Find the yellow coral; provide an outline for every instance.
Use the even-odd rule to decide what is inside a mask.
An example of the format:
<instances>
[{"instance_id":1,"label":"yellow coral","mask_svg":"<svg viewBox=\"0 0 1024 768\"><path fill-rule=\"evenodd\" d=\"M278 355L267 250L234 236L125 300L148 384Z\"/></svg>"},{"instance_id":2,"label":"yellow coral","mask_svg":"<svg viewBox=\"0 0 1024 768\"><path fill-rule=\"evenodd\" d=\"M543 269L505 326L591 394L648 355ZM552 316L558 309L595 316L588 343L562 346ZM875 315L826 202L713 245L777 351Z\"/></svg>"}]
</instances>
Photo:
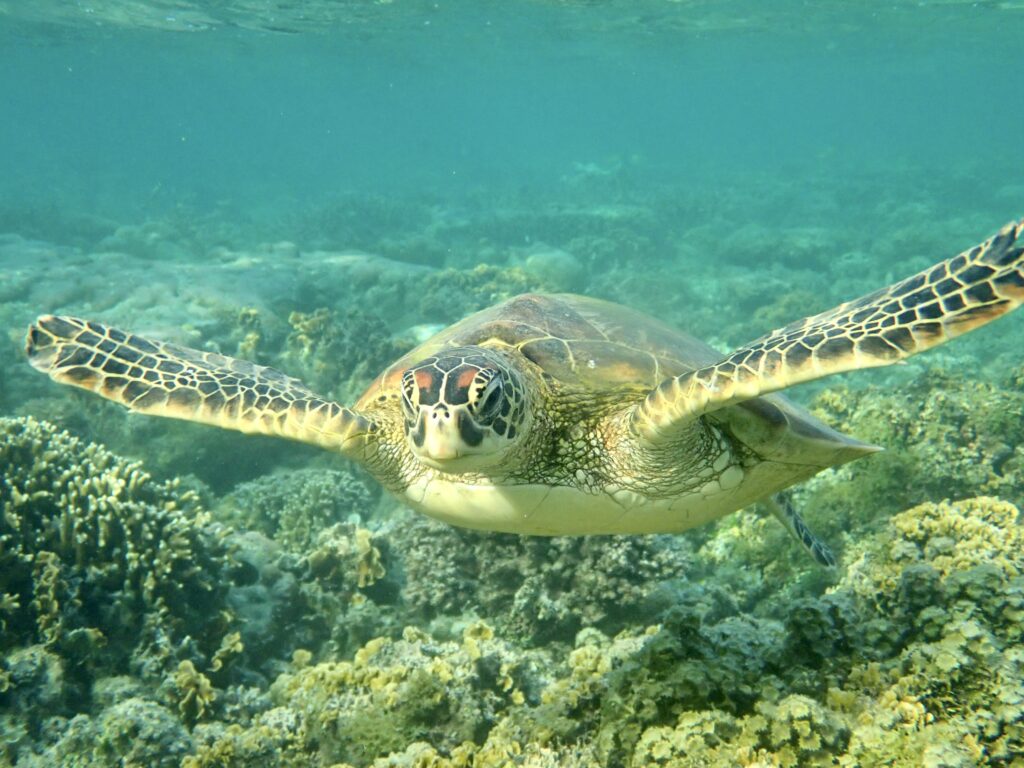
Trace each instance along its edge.
<instances>
[{"instance_id":1,"label":"yellow coral","mask_svg":"<svg viewBox=\"0 0 1024 768\"><path fill-rule=\"evenodd\" d=\"M248 307L240 309L236 321L238 326L244 333L242 340L238 345L237 355L244 359L256 359L258 355L258 348L262 338L262 323L259 312L256 308Z\"/></svg>"},{"instance_id":2,"label":"yellow coral","mask_svg":"<svg viewBox=\"0 0 1024 768\"><path fill-rule=\"evenodd\" d=\"M467 627L463 633L463 646L468 656L473 660L479 659L481 655L480 642L490 640L494 637L493 629L483 621L477 621Z\"/></svg>"},{"instance_id":3,"label":"yellow coral","mask_svg":"<svg viewBox=\"0 0 1024 768\"><path fill-rule=\"evenodd\" d=\"M215 653L211 662L210 671L215 672L219 671L228 660L244 651L244 645L241 640L241 636L239 632L232 632L224 637L219 648Z\"/></svg>"},{"instance_id":4,"label":"yellow coral","mask_svg":"<svg viewBox=\"0 0 1024 768\"><path fill-rule=\"evenodd\" d=\"M34 592L32 606L37 616L37 627L40 636L46 644L55 644L60 638L62 625L59 593L61 589L60 559L54 552L43 551L36 554L33 566Z\"/></svg>"},{"instance_id":5,"label":"yellow coral","mask_svg":"<svg viewBox=\"0 0 1024 768\"><path fill-rule=\"evenodd\" d=\"M367 529L341 524L336 524L319 535L317 548L308 555L308 560L311 571L317 576L324 579L354 577L356 587L363 588L370 586L385 575L381 552L373 543L373 533ZM354 592L349 599L357 599Z\"/></svg>"},{"instance_id":6,"label":"yellow coral","mask_svg":"<svg viewBox=\"0 0 1024 768\"><path fill-rule=\"evenodd\" d=\"M897 536L888 538L883 550L876 554L863 550L851 564L844 581L863 597L871 600L895 594L905 568L913 563L927 563L943 577L984 564L997 569L1007 579L1021 574L1020 552L1024 552L1024 531L1018 523L1021 516L1019 510L1008 502L990 497L979 497L955 502L923 503L893 517L890 524Z\"/></svg>"},{"instance_id":7,"label":"yellow coral","mask_svg":"<svg viewBox=\"0 0 1024 768\"><path fill-rule=\"evenodd\" d=\"M178 708L180 713L187 722L194 722L202 718L216 698L216 694L208 678L196 669L192 661L184 660L179 665L174 677L174 685L179 695Z\"/></svg>"},{"instance_id":8,"label":"yellow coral","mask_svg":"<svg viewBox=\"0 0 1024 768\"><path fill-rule=\"evenodd\" d=\"M372 542L373 535L368 529L358 528L355 533L355 543L359 558L357 562L357 585L361 588L370 586L385 575L385 570L382 563L380 550Z\"/></svg>"}]
</instances>

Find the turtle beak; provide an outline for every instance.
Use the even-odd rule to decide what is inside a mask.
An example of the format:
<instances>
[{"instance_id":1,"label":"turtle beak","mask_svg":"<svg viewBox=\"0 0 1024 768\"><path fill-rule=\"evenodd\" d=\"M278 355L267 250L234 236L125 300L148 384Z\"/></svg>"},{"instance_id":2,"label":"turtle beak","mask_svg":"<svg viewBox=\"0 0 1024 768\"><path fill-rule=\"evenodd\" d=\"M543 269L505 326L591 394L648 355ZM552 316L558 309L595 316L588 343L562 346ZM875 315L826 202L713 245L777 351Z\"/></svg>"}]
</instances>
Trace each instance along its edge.
<instances>
[{"instance_id":1,"label":"turtle beak","mask_svg":"<svg viewBox=\"0 0 1024 768\"><path fill-rule=\"evenodd\" d=\"M461 440L456 417L446 405L442 403L432 408L424 417L424 440L422 450L425 456L436 461L446 461L458 458L460 454Z\"/></svg>"}]
</instances>

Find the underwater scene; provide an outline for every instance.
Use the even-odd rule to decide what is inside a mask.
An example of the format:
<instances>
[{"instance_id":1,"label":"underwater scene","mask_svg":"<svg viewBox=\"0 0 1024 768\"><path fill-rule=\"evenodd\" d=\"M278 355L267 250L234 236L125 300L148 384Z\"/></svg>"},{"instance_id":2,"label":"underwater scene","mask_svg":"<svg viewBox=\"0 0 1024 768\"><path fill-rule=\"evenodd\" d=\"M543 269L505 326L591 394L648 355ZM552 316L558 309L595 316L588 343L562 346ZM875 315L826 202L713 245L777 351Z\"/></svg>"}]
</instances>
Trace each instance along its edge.
<instances>
[{"instance_id":1,"label":"underwater scene","mask_svg":"<svg viewBox=\"0 0 1024 768\"><path fill-rule=\"evenodd\" d=\"M1024 2L938 0L309 0L0 0L0 768L636 768L852 766L1024 766L1024 311L1024 147Z\"/></svg>"}]
</instances>

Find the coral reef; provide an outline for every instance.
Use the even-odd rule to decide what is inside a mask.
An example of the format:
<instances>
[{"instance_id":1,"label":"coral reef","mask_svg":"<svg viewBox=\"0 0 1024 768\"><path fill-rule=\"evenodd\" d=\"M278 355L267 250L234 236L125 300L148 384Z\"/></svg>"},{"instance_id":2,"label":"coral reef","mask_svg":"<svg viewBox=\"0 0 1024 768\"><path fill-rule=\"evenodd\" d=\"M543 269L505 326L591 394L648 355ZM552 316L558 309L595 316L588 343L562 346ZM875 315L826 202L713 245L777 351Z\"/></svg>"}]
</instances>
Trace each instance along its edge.
<instances>
[{"instance_id":1,"label":"coral reef","mask_svg":"<svg viewBox=\"0 0 1024 768\"><path fill-rule=\"evenodd\" d=\"M990 497L913 506L846 545L844 572L816 581L783 569L770 577L789 583L755 605L729 569L727 554L748 570L764 540L739 549L736 530L758 530L758 518L747 515L702 536L546 539L476 534L402 516L370 530L352 517L371 497L348 473L310 471L289 482L244 487L216 508L236 526L260 530L218 531L189 490L152 481L139 467L36 421L2 420L2 619L5 656L0 663L0 762L24 768L55 764L106 766L139 763L197 768L340 766L461 768L508 763L573 768L604 766L1010 765L1024 749L1024 538L1018 506Z\"/></svg>"},{"instance_id":2,"label":"coral reef","mask_svg":"<svg viewBox=\"0 0 1024 768\"><path fill-rule=\"evenodd\" d=\"M229 562L220 536L189 491L178 492L175 483L156 484L138 464L124 461L95 444L88 444L34 419L1 419L0 424L0 464L3 468L0 502L4 511L0 523L0 593L5 594L4 645L35 641L63 649L107 645L103 655L132 647L146 621L157 621L172 636L217 637L227 587L221 575Z\"/></svg>"},{"instance_id":3,"label":"coral reef","mask_svg":"<svg viewBox=\"0 0 1024 768\"><path fill-rule=\"evenodd\" d=\"M216 508L217 518L241 529L261 532L291 552L301 554L312 548L319 534L334 523L343 522L353 515L368 516L379 499L379 486L368 481L353 467L343 466L338 469L323 470L307 469L276 473L237 485L232 492L222 499Z\"/></svg>"},{"instance_id":4,"label":"coral reef","mask_svg":"<svg viewBox=\"0 0 1024 768\"><path fill-rule=\"evenodd\" d=\"M679 646L679 619L670 619L616 674L612 663L603 697L633 695L621 704L613 747L636 733L635 748L609 753L616 764L680 766L775 765L1004 765L1019 755L1024 688L1019 645L1022 594L1019 512L1015 506L988 497L953 504L925 504L897 515L886 532L865 540L849 573L821 603L846 608L840 612L802 609L774 633L763 623L745 639L734 624L719 634L705 622ZM689 676L683 658L701 647L700 638L711 645L692 688L678 688ZM638 717L652 724L645 728L628 725ZM714 676L724 674L725 685L715 685ZM818 653L806 653L811 639Z\"/></svg>"},{"instance_id":5,"label":"coral reef","mask_svg":"<svg viewBox=\"0 0 1024 768\"><path fill-rule=\"evenodd\" d=\"M315 390L344 402L352 401L365 389L376 375L408 349L393 338L387 325L377 315L351 306L339 315L325 308L320 308L310 313L292 312L287 319L292 331L288 336L279 366L298 377Z\"/></svg>"},{"instance_id":6,"label":"coral reef","mask_svg":"<svg viewBox=\"0 0 1024 768\"><path fill-rule=\"evenodd\" d=\"M814 481L799 490L801 507L826 527L825 534L857 536L866 526L922 501L993 494L1021 506L1024 499L1024 392L1012 376L1000 382L952 375L934 367L893 388L856 390L840 387L819 394L814 403L814 412L837 429L885 448L881 454L851 464Z\"/></svg>"},{"instance_id":7,"label":"coral reef","mask_svg":"<svg viewBox=\"0 0 1024 768\"><path fill-rule=\"evenodd\" d=\"M405 571L404 602L428 621L438 615L457 613L469 607L490 618L503 635L533 644L571 637L582 627L593 626L612 632L655 612L647 601L656 583L686 575L690 557L686 542L673 536L552 538L474 533L416 516L391 531L388 538Z\"/></svg>"},{"instance_id":8,"label":"coral reef","mask_svg":"<svg viewBox=\"0 0 1024 768\"><path fill-rule=\"evenodd\" d=\"M38 732L53 715L72 715L88 704L92 681L107 673L129 669L140 678L156 684L184 656L204 665L218 652L230 620L227 605L229 557L219 528L211 523L192 493L169 483L157 483L139 466L33 419L0 419L0 581L4 692L0 697L0 709L29 733Z\"/></svg>"}]
</instances>

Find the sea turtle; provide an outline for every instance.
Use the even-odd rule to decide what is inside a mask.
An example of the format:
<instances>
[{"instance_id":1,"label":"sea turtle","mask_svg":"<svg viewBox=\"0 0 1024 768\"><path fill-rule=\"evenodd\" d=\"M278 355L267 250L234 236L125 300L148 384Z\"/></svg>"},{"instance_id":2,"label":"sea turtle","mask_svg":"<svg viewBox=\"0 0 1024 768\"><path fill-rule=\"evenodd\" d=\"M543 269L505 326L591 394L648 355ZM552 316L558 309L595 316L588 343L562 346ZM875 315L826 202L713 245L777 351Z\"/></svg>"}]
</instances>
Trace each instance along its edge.
<instances>
[{"instance_id":1,"label":"sea turtle","mask_svg":"<svg viewBox=\"0 0 1024 768\"><path fill-rule=\"evenodd\" d=\"M1024 248L1018 242L1024 220L965 252L887 288L776 330L727 355L636 310L583 296L528 294L509 299L445 329L384 370L352 408L331 402L279 371L214 353L185 348L71 317L43 316L28 329L27 352L31 364L59 382L85 388L142 413L179 418L247 432L284 436L331 449L359 462L408 505L432 517L470 528L538 535L631 534L683 531L763 499L770 502L780 520L821 563L833 564L832 556L779 493L793 484L879 449L838 433L775 392L797 383L852 369L891 364L991 321L1024 302Z\"/></svg>"}]
</instances>

